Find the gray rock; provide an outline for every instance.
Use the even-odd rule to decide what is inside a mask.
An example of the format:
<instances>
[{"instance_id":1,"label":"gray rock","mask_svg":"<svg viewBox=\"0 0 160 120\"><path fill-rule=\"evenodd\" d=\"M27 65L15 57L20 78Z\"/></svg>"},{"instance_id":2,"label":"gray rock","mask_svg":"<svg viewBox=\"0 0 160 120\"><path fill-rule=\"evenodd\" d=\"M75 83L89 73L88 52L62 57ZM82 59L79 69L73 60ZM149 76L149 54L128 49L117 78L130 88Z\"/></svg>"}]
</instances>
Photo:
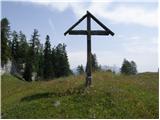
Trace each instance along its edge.
<instances>
[{"instance_id":1,"label":"gray rock","mask_svg":"<svg viewBox=\"0 0 160 120\"><path fill-rule=\"evenodd\" d=\"M57 107L60 105L60 100L59 102L58 100L54 102L54 106Z\"/></svg>"}]
</instances>

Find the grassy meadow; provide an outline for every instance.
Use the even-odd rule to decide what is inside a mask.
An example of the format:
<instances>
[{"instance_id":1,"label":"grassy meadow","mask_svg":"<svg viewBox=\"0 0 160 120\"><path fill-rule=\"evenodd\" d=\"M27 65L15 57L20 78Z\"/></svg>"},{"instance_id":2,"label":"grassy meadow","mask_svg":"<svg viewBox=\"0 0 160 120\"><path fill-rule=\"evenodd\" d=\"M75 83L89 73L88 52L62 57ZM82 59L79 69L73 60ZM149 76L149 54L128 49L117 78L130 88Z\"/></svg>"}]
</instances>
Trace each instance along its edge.
<instances>
[{"instance_id":1,"label":"grassy meadow","mask_svg":"<svg viewBox=\"0 0 160 120\"><path fill-rule=\"evenodd\" d=\"M1 88L2 114L2 118L65 118L132 118L159 118L159 99L158 95L159 89L158 82L159 84L159 78L158 73L143 73L133 76L116 75L112 73L108 72L97 72L93 74L93 85L89 88L85 89L84 86L85 75L73 76L66 77L53 80L45 81L30 82L26 82L15 77L7 74L1 76Z\"/></svg>"}]
</instances>

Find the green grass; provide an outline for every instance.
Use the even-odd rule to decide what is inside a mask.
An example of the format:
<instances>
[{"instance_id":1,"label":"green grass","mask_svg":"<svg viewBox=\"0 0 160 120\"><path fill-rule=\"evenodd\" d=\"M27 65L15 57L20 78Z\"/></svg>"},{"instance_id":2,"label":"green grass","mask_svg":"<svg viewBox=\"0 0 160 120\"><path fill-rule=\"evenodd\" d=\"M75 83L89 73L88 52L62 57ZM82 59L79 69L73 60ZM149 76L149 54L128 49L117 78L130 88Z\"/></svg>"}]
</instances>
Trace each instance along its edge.
<instances>
[{"instance_id":1,"label":"green grass","mask_svg":"<svg viewBox=\"0 0 160 120\"><path fill-rule=\"evenodd\" d=\"M1 84L2 88L2 118L132 118L159 118L159 113L158 109L159 104L158 97L158 73L145 73L134 76L115 75L111 73L102 72L98 72L93 74L93 85L89 88L85 89L84 86L85 75L77 76L70 76L65 78L61 78L49 81L30 82L31 83L20 80L10 75L3 75ZM61 103L56 106L56 102Z\"/></svg>"}]
</instances>

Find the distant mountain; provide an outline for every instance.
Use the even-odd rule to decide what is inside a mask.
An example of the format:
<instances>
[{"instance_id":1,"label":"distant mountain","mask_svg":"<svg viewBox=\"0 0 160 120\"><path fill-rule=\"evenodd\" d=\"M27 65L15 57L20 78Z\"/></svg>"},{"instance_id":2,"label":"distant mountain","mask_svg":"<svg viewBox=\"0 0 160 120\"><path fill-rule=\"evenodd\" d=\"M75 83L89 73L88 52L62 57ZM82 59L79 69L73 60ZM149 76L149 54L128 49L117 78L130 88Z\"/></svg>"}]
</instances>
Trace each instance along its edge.
<instances>
[{"instance_id":1,"label":"distant mountain","mask_svg":"<svg viewBox=\"0 0 160 120\"><path fill-rule=\"evenodd\" d=\"M101 70L108 71L106 70L111 70L111 71L116 73L120 73L120 67L119 67L115 65L111 66L104 65L100 67L103 69Z\"/></svg>"},{"instance_id":2,"label":"distant mountain","mask_svg":"<svg viewBox=\"0 0 160 120\"><path fill-rule=\"evenodd\" d=\"M77 75L78 73L77 72L77 68L72 68L74 69L71 69L73 73L73 74Z\"/></svg>"},{"instance_id":3,"label":"distant mountain","mask_svg":"<svg viewBox=\"0 0 160 120\"><path fill-rule=\"evenodd\" d=\"M105 65L101 65L102 72L103 71L111 70L111 71L116 73L120 73L120 67L119 67L115 65L111 66ZM74 69L71 69L74 74L77 75L78 73L77 72L77 68L72 68ZM85 67L84 66L84 68L85 68Z\"/></svg>"}]
</instances>

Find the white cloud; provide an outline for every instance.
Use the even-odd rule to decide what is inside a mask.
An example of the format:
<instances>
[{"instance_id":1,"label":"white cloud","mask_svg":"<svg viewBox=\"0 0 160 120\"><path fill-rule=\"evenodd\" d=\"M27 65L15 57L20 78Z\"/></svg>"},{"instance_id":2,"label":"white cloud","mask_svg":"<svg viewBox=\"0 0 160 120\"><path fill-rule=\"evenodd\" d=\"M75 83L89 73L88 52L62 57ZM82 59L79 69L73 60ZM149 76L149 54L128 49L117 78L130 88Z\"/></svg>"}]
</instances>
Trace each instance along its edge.
<instances>
[{"instance_id":1,"label":"white cloud","mask_svg":"<svg viewBox=\"0 0 160 120\"><path fill-rule=\"evenodd\" d=\"M67 9L69 5L70 4L66 2L62 3L58 2L55 2L51 4L50 3L47 5L53 9L56 9L61 12L62 12L66 9Z\"/></svg>"},{"instance_id":2,"label":"white cloud","mask_svg":"<svg viewBox=\"0 0 160 120\"><path fill-rule=\"evenodd\" d=\"M12 0L12 1L16 2L14 1L18 1L27 2L25 1L29 2L27 1L32 2L42 2L40 3L47 2L90 2L90 0L59 0L61 1L53 0ZM148 3L158 3L158 0L128 0L130 1L126 0L107 0L107 3L109 1L110 2L111 1L116 2L120 2L127 3L125 2L129 3L127 2L132 3L136 3L134 2L141 3L145 3L143 2ZM102 2L106 2L106 0L95 0L93 1ZM1 0L4 1L9 1L7 0Z\"/></svg>"},{"instance_id":3,"label":"white cloud","mask_svg":"<svg viewBox=\"0 0 160 120\"><path fill-rule=\"evenodd\" d=\"M124 46L124 49L131 54L141 54L142 56L147 53L148 54L152 55L153 54L157 54L158 56L158 39L154 38L143 38L136 36L134 36L127 39L127 40L124 40L124 39L121 41L123 46ZM128 39L131 41L129 43L128 40Z\"/></svg>"},{"instance_id":4,"label":"white cloud","mask_svg":"<svg viewBox=\"0 0 160 120\"><path fill-rule=\"evenodd\" d=\"M85 9L81 7L80 11L85 10L83 11L87 10L91 11L95 16L105 18L106 20L110 20L116 23L130 24L134 23L135 24L141 25L149 27L158 27L158 8L152 9L154 10L149 9L145 9L143 6L143 4L141 4L142 6L137 7L132 5L132 7L130 6L122 5L118 5L110 11L108 8L109 7L111 2L96 2L92 1L91 5L87 8ZM78 11L78 9L76 10L72 9L75 11ZM79 12L76 13L79 14Z\"/></svg>"},{"instance_id":5,"label":"white cloud","mask_svg":"<svg viewBox=\"0 0 160 120\"><path fill-rule=\"evenodd\" d=\"M124 49L125 52L122 56L130 60L134 60L136 63L138 67L138 71L141 72L148 71L157 71L158 67L158 39L156 38L143 38L139 36L133 36L127 37L127 40L123 35L123 39L119 39L121 40L118 42L122 43L122 45Z\"/></svg>"},{"instance_id":6,"label":"white cloud","mask_svg":"<svg viewBox=\"0 0 160 120\"><path fill-rule=\"evenodd\" d=\"M44 5L55 10L55 9L59 11L60 12L62 12L68 8L71 8L76 16L79 18L86 13L87 9L88 10L94 14L95 16L103 18L107 20L110 20L115 23L131 24L135 23L133 24L141 25L149 27L158 27L158 8L152 9L148 9L144 7L142 3L138 6L133 6L135 5L130 6L124 5L118 5L114 8L111 10L107 7L110 7L111 3L117 3L113 0L109 0L109 2L103 2L105 1L97 2L96 0L92 0L92 2L90 2L90 4L86 2L79 2L81 1L75 2L71 1L67 2L54 2L51 0L42 1L44 0L39 1L31 0L30 0L31 2L36 3L40 5ZM133 2L137 2L138 4L138 0ZM144 1L145 4L148 1ZM142 6L140 6L141 4Z\"/></svg>"},{"instance_id":7,"label":"white cloud","mask_svg":"<svg viewBox=\"0 0 160 120\"><path fill-rule=\"evenodd\" d=\"M150 27L158 27L158 9L150 10L144 9L146 8L138 7L134 7L122 6L122 5L116 8L112 11L107 13L108 12L102 11L101 13L104 17L110 19L112 21L114 21L118 23L132 24L132 23L145 26Z\"/></svg>"}]
</instances>

